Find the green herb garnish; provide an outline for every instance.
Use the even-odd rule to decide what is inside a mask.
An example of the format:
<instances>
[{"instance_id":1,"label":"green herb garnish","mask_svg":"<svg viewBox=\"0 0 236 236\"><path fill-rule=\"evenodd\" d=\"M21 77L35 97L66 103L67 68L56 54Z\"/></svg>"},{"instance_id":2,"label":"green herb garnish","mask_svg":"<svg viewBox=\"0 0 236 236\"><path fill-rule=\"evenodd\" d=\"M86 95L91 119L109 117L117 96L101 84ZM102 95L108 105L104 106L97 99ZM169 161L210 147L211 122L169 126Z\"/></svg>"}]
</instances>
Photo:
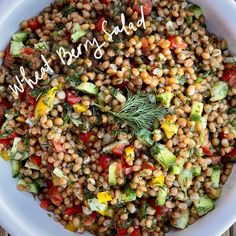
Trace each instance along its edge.
<instances>
[{"instance_id":1,"label":"green herb garnish","mask_svg":"<svg viewBox=\"0 0 236 236\"><path fill-rule=\"evenodd\" d=\"M125 222L121 224L121 228L125 229L129 228L132 224L133 220L132 218L128 218Z\"/></svg>"},{"instance_id":2,"label":"green herb garnish","mask_svg":"<svg viewBox=\"0 0 236 236\"><path fill-rule=\"evenodd\" d=\"M78 8L71 6L65 6L61 11L62 15L65 17L66 17L72 13L78 10L76 9Z\"/></svg>"},{"instance_id":3,"label":"green herb garnish","mask_svg":"<svg viewBox=\"0 0 236 236\"><path fill-rule=\"evenodd\" d=\"M37 99L49 89L47 88L41 88L37 87L33 89L32 89L30 93L31 95L32 96Z\"/></svg>"},{"instance_id":4,"label":"green herb garnish","mask_svg":"<svg viewBox=\"0 0 236 236\"><path fill-rule=\"evenodd\" d=\"M113 112L109 111L109 113L115 117L118 121L119 122L124 123L124 122L134 129L134 131L140 129L144 128L145 129L149 129L153 126L154 122L158 119L159 120L163 118L164 116L168 114L168 110L165 108L159 105L151 103L148 96L145 94L141 94L131 95L129 92L127 100L122 109L118 112Z\"/></svg>"},{"instance_id":5,"label":"green herb garnish","mask_svg":"<svg viewBox=\"0 0 236 236\"><path fill-rule=\"evenodd\" d=\"M141 220L147 217L147 209L148 205L147 202L144 202L144 203L141 208L139 214L140 220Z\"/></svg>"},{"instance_id":6,"label":"green herb garnish","mask_svg":"<svg viewBox=\"0 0 236 236\"><path fill-rule=\"evenodd\" d=\"M76 73L70 76L68 76L64 79L72 85L70 86L75 86L80 84L81 82L80 78L80 74L81 73L77 72Z\"/></svg>"},{"instance_id":7,"label":"green herb garnish","mask_svg":"<svg viewBox=\"0 0 236 236\"><path fill-rule=\"evenodd\" d=\"M91 199L95 198L94 197L94 196L89 190L85 188L84 191L84 197L86 200Z\"/></svg>"}]
</instances>

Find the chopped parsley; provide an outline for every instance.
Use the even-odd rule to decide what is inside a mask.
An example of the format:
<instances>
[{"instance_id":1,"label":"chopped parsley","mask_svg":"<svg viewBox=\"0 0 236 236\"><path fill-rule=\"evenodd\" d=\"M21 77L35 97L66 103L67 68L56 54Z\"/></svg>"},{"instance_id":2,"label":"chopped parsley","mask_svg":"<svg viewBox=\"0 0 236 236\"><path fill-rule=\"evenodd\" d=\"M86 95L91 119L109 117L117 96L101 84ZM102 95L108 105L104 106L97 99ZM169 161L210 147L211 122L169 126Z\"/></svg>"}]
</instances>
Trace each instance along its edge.
<instances>
[{"instance_id":1,"label":"chopped parsley","mask_svg":"<svg viewBox=\"0 0 236 236\"><path fill-rule=\"evenodd\" d=\"M61 11L62 15L65 17L66 17L72 13L78 10L77 9L77 8L73 6L72 6L68 5L70 6L65 6Z\"/></svg>"}]
</instances>

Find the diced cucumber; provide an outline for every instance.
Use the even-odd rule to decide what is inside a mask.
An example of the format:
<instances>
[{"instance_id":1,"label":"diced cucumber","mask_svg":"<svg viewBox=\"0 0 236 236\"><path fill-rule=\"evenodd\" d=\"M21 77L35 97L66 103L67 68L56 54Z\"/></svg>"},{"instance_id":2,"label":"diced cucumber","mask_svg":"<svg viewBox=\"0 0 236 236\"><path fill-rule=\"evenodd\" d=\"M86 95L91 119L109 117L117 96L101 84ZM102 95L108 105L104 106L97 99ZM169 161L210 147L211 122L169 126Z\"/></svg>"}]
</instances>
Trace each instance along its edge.
<instances>
[{"instance_id":1,"label":"diced cucumber","mask_svg":"<svg viewBox=\"0 0 236 236\"><path fill-rule=\"evenodd\" d=\"M199 122L201 121L201 118L203 110L203 103L199 102L194 102L192 106L190 117L191 122L192 121Z\"/></svg>"},{"instance_id":2,"label":"diced cucumber","mask_svg":"<svg viewBox=\"0 0 236 236\"><path fill-rule=\"evenodd\" d=\"M21 42L25 41L28 37L29 36L29 32L23 32L21 31L16 33L12 36L12 40L16 42Z\"/></svg>"},{"instance_id":3,"label":"diced cucumber","mask_svg":"<svg viewBox=\"0 0 236 236\"><path fill-rule=\"evenodd\" d=\"M35 165L32 161L28 160L25 164L25 167L31 169L35 170L39 170L40 169L39 166Z\"/></svg>"},{"instance_id":4,"label":"diced cucumber","mask_svg":"<svg viewBox=\"0 0 236 236\"><path fill-rule=\"evenodd\" d=\"M109 145L104 147L102 150L104 153L108 153L112 151L112 149L116 147L117 146L122 145L126 146L130 144L129 143L128 139L126 139L116 142L113 143Z\"/></svg>"},{"instance_id":5,"label":"diced cucumber","mask_svg":"<svg viewBox=\"0 0 236 236\"><path fill-rule=\"evenodd\" d=\"M88 82L83 82L81 83L77 86L75 88L80 91L87 94L93 95L97 95L98 93L98 89L96 85L92 83Z\"/></svg>"},{"instance_id":6,"label":"diced cucumber","mask_svg":"<svg viewBox=\"0 0 236 236\"><path fill-rule=\"evenodd\" d=\"M72 32L71 36L72 42L75 43L79 41L79 39L87 34L87 32L82 29L81 28L79 24L75 24L73 28L72 29L71 34Z\"/></svg>"},{"instance_id":7,"label":"diced cucumber","mask_svg":"<svg viewBox=\"0 0 236 236\"><path fill-rule=\"evenodd\" d=\"M117 167L118 163L116 162L112 163L109 167L108 182L108 184L111 186L115 186L117 183Z\"/></svg>"},{"instance_id":8,"label":"diced cucumber","mask_svg":"<svg viewBox=\"0 0 236 236\"><path fill-rule=\"evenodd\" d=\"M191 179L192 181L193 175L192 170L184 169L186 170L184 170L179 174L178 181L182 190L186 192L189 188L191 184Z\"/></svg>"},{"instance_id":9,"label":"diced cucumber","mask_svg":"<svg viewBox=\"0 0 236 236\"><path fill-rule=\"evenodd\" d=\"M178 175L182 172L184 163L185 163L185 160L183 159L179 162L181 163L176 164L178 163L173 164L170 168L170 173L174 175Z\"/></svg>"},{"instance_id":10,"label":"diced cucumber","mask_svg":"<svg viewBox=\"0 0 236 236\"><path fill-rule=\"evenodd\" d=\"M135 201L136 199L136 192L132 189L128 188L125 192L126 193L122 193L121 198L121 202L126 203L126 202Z\"/></svg>"},{"instance_id":11,"label":"diced cucumber","mask_svg":"<svg viewBox=\"0 0 236 236\"><path fill-rule=\"evenodd\" d=\"M145 129L139 129L136 133L137 138L142 142L147 145L151 146L155 143L154 142L152 139L152 134L149 130Z\"/></svg>"},{"instance_id":12,"label":"diced cucumber","mask_svg":"<svg viewBox=\"0 0 236 236\"><path fill-rule=\"evenodd\" d=\"M107 208L107 204L106 204L99 202L97 198L92 198L94 199L89 199L87 200L89 207L92 211L105 211Z\"/></svg>"},{"instance_id":13,"label":"diced cucumber","mask_svg":"<svg viewBox=\"0 0 236 236\"><path fill-rule=\"evenodd\" d=\"M12 177L15 178L19 175L20 169L20 161L15 160L11 160L11 167L12 173Z\"/></svg>"},{"instance_id":14,"label":"diced cucumber","mask_svg":"<svg viewBox=\"0 0 236 236\"><path fill-rule=\"evenodd\" d=\"M204 196L201 196L199 200L195 201L194 200L194 204L199 215L200 216L206 215L208 212L212 211L215 207L215 202L207 196L206 195L202 195Z\"/></svg>"},{"instance_id":15,"label":"diced cucumber","mask_svg":"<svg viewBox=\"0 0 236 236\"><path fill-rule=\"evenodd\" d=\"M187 212L184 212L180 218L178 218L171 222L171 225L179 229L183 229L182 230L186 228L188 225L190 214L189 210L185 211Z\"/></svg>"},{"instance_id":16,"label":"diced cucumber","mask_svg":"<svg viewBox=\"0 0 236 236\"><path fill-rule=\"evenodd\" d=\"M194 4L192 5L187 9L189 10L193 13L196 18L199 19L203 14L202 8L199 6Z\"/></svg>"},{"instance_id":17,"label":"diced cucumber","mask_svg":"<svg viewBox=\"0 0 236 236\"><path fill-rule=\"evenodd\" d=\"M119 90L112 87L109 87L109 89L112 95L121 103L125 103L127 99L126 98Z\"/></svg>"},{"instance_id":18,"label":"diced cucumber","mask_svg":"<svg viewBox=\"0 0 236 236\"><path fill-rule=\"evenodd\" d=\"M17 153L17 148L18 144L21 140L21 138L17 137L15 139L14 137L13 144L13 145L10 151L10 155L11 159L14 159Z\"/></svg>"},{"instance_id":19,"label":"diced cucumber","mask_svg":"<svg viewBox=\"0 0 236 236\"><path fill-rule=\"evenodd\" d=\"M211 177L212 187L215 188L219 188L220 179L221 169L220 171L220 166L213 166L212 169L212 173Z\"/></svg>"},{"instance_id":20,"label":"diced cucumber","mask_svg":"<svg viewBox=\"0 0 236 236\"><path fill-rule=\"evenodd\" d=\"M49 49L49 48L48 44L44 41L42 41L36 44L34 44L34 48L40 50L45 50Z\"/></svg>"},{"instance_id":21,"label":"diced cucumber","mask_svg":"<svg viewBox=\"0 0 236 236\"><path fill-rule=\"evenodd\" d=\"M164 168L168 168L174 164L176 160L176 156L163 145L161 144L155 143L151 149L151 154Z\"/></svg>"},{"instance_id":22,"label":"diced cucumber","mask_svg":"<svg viewBox=\"0 0 236 236\"><path fill-rule=\"evenodd\" d=\"M228 91L228 86L226 82L222 81L216 81L218 82L214 83L211 89L211 97L210 101L214 102L217 101L224 99L227 95Z\"/></svg>"},{"instance_id":23,"label":"diced cucumber","mask_svg":"<svg viewBox=\"0 0 236 236\"><path fill-rule=\"evenodd\" d=\"M160 187L157 193L156 201L156 205L161 206L163 206L165 204L167 197L167 187L165 186L161 187Z\"/></svg>"},{"instance_id":24,"label":"diced cucumber","mask_svg":"<svg viewBox=\"0 0 236 236\"><path fill-rule=\"evenodd\" d=\"M203 115L205 116L202 116L200 121L202 129L206 129L207 125L207 123L208 115Z\"/></svg>"},{"instance_id":25,"label":"diced cucumber","mask_svg":"<svg viewBox=\"0 0 236 236\"><path fill-rule=\"evenodd\" d=\"M11 41L10 49L10 53L12 57L19 57L21 55L22 51L23 48L25 47L23 43L21 42L19 42Z\"/></svg>"},{"instance_id":26,"label":"diced cucumber","mask_svg":"<svg viewBox=\"0 0 236 236\"><path fill-rule=\"evenodd\" d=\"M38 187L37 183L30 182L32 183L27 183L26 187L27 191L31 193L36 194L39 192L39 185Z\"/></svg>"},{"instance_id":27,"label":"diced cucumber","mask_svg":"<svg viewBox=\"0 0 236 236\"><path fill-rule=\"evenodd\" d=\"M64 180L69 181L70 180L68 176L60 169L56 167L53 171L53 174L58 177L61 178L66 179Z\"/></svg>"},{"instance_id":28,"label":"diced cucumber","mask_svg":"<svg viewBox=\"0 0 236 236\"><path fill-rule=\"evenodd\" d=\"M201 167L199 166L194 166L192 169L193 178L194 177L196 177L201 175Z\"/></svg>"},{"instance_id":29,"label":"diced cucumber","mask_svg":"<svg viewBox=\"0 0 236 236\"><path fill-rule=\"evenodd\" d=\"M156 96L156 98L157 100L163 102L161 103L167 107L167 108L170 107L171 101L174 96L174 94L170 92L167 92L160 94Z\"/></svg>"}]
</instances>

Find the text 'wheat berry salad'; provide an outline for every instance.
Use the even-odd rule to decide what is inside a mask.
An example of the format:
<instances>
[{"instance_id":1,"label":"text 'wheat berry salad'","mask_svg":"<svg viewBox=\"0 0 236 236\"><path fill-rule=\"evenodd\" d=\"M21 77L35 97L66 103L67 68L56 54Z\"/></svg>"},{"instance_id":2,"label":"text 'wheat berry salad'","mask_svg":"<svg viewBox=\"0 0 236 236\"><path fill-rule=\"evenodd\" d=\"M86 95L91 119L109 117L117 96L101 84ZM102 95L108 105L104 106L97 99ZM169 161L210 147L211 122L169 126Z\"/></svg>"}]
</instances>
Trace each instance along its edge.
<instances>
[{"instance_id":1,"label":"text 'wheat berry salad'","mask_svg":"<svg viewBox=\"0 0 236 236\"><path fill-rule=\"evenodd\" d=\"M214 209L216 200L221 196L222 187L231 173L236 156L236 58L230 55L226 42L207 32L202 8L185 1L165 0L160 1L142 0L84 0L57 0L35 17L21 22L19 31L13 35L6 50L2 53L3 63L0 68L0 156L11 163L13 177L18 179L17 190L32 193L40 202L40 207L52 213L54 220L59 222L68 230L81 233L87 231L99 236L162 236L172 228L183 229Z\"/></svg>"}]
</instances>

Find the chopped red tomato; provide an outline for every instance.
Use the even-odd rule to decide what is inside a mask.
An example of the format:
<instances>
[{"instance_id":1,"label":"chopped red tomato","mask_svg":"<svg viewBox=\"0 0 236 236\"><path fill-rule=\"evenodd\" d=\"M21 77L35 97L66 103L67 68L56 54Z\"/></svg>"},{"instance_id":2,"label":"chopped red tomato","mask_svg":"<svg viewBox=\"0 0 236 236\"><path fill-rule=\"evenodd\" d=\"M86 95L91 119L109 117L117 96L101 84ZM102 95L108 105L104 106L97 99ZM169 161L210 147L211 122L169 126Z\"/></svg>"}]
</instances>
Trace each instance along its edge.
<instances>
[{"instance_id":1,"label":"chopped red tomato","mask_svg":"<svg viewBox=\"0 0 236 236\"><path fill-rule=\"evenodd\" d=\"M125 153L124 152L125 145L121 144L118 145L112 149L112 151L115 155L120 156L121 156Z\"/></svg>"},{"instance_id":2,"label":"chopped red tomato","mask_svg":"<svg viewBox=\"0 0 236 236\"><path fill-rule=\"evenodd\" d=\"M11 144L11 140L14 139L14 138L19 136L19 134L15 132L13 132L7 136L3 136L5 137L0 138L0 144L6 145L7 146ZM1 135L3 132L0 132Z\"/></svg>"},{"instance_id":3,"label":"chopped red tomato","mask_svg":"<svg viewBox=\"0 0 236 236\"><path fill-rule=\"evenodd\" d=\"M127 163L124 157L122 157L120 161L121 161L122 169L125 175L127 175L133 172L133 167L127 164Z\"/></svg>"},{"instance_id":4,"label":"chopped red tomato","mask_svg":"<svg viewBox=\"0 0 236 236\"><path fill-rule=\"evenodd\" d=\"M128 233L127 229L126 229L119 227L117 229L117 236L127 236L128 234Z\"/></svg>"},{"instance_id":5,"label":"chopped red tomato","mask_svg":"<svg viewBox=\"0 0 236 236\"><path fill-rule=\"evenodd\" d=\"M221 156L210 156L211 161L213 165L216 165L220 163L221 161Z\"/></svg>"},{"instance_id":6,"label":"chopped red tomato","mask_svg":"<svg viewBox=\"0 0 236 236\"><path fill-rule=\"evenodd\" d=\"M110 3L110 0L100 0L101 3L106 5Z\"/></svg>"},{"instance_id":7,"label":"chopped red tomato","mask_svg":"<svg viewBox=\"0 0 236 236\"><path fill-rule=\"evenodd\" d=\"M184 42L179 42L177 39L178 36L177 35L173 35L173 36L166 37L168 38L166 39L170 41L170 49L174 49L178 47L179 48L185 49L187 46L188 45Z\"/></svg>"},{"instance_id":8,"label":"chopped red tomato","mask_svg":"<svg viewBox=\"0 0 236 236\"><path fill-rule=\"evenodd\" d=\"M141 236L140 230L138 228L134 228L133 232L129 235L131 236Z\"/></svg>"},{"instance_id":9,"label":"chopped red tomato","mask_svg":"<svg viewBox=\"0 0 236 236\"><path fill-rule=\"evenodd\" d=\"M96 212L92 212L90 216L92 218L95 220L97 217L97 213Z\"/></svg>"},{"instance_id":10,"label":"chopped red tomato","mask_svg":"<svg viewBox=\"0 0 236 236\"><path fill-rule=\"evenodd\" d=\"M81 100L81 99L77 94L75 91L67 91L66 94L66 101L67 101L69 105L73 105L80 102Z\"/></svg>"},{"instance_id":11,"label":"chopped red tomato","mask_svg":"<svg viewBox=\"0 0 236 236\"><path fill-rule=\"evenodd\" d=\"M235 159L236 155L236 145L231 151L229 154L229 156L234 157Z\"/></svg>"},{"instance_id":12,"label":"chopped red tomato","mask_svg":"<svg viewBox=\"0 0 236 236\"><path fill-rule=\"evenodd\" d=\"M90 214L86 219L85 218L83 223L84 225L85 226L90 226L95 222L97 215L97 213L96 212L92 212L91 216Z\"/></svg>"},{"instance_id":13,"label":"chopped red tomato","mask_svg":"<svg viewBox=\"0 0 236 236\"><path fill-rule=\"evenodd\" d=\"M226 136L224 132L220 132L218 136L221 141L223 139L226 138Z\"/></svg>"},{"instance_id":14,"label":"chopped red tomato","mask_svg":"<svg viewBox=\"0 0 236 236\"><path fill-rule=\"evenodd\" d=\"M30 55L34 53L34 50L32 48L28 47L27 47L23 49L23 53L27 55Z\"/></svg>"},{"instance_id":15,"label":"chopped red tomato","mask_svg":"<svg viewBox=\"0 0 236 236\"><path fill-rule=\"evenodd\" d=\"M167 212L169 212L170 209L164 206L157 206L156 204L156 200L155 198L151 198L148 202L149 202L150 206L156 210L156 215L160 216L164 216Z\"/></svg>"},{"instance_id":16,"label":"chopped red tomato","mask_svg":"<svg viewBox=\"0 0 236 236\"><path fill-rule=\"evenodd\" d=\"M213 154L211 150L210 151L210 147L204 146L206 147L202 147L203 152L208 156L212 156Z\"/></svg>"},{"instance_id":17,"label":"chopped red tomato","mask_svg":"<svg viewBox=\"0 0 236 236\"><path fill-rule=\"evenodd\" d=\"M12 58L10 52L10 45L6 48L5 53L5 55L4 62L7 67L9 67L12 61Z\"/></svg>"},{"instance_id":18,"label":"chopped red tomato","mask_svg":"<svg viewBox=\"0 0 236 236\"><path fill-rule=\"evenodd\" d=\"M35 165L40 166L42 161L41 159L42 158L38 156L34 156L29 159L35 164Z\"/></svg>"},{"instance_id":19,"label":"chopped red tomato","mask_svg":"<svg viewBox=\"0 0 236 236\"><path fill-rule=\"evenodd\" d=\"M50 188L48 192L49 196L50 199L53 204L57 206L60 206L64 200L60 192L59 192L57 187L54 186Z\"/></svg>"},{"instance_id":20,"label":"chopped red tomato","mask_svg":"<svg viewBox=\"0 0 236 236\"><path fill-rule=\"evenodd\" d=\"M64 212L65 215L69 215L69 216L77 214L82 213L82 207L80 206L74 206L76 207L67 208Z\"/></svg>"},{"instance_id":21,"label":"chopped red tomato","mask_svg":"<svg viewBox=\"0 0 236 236\"><path fill-rule=\"evenodd\" d=\"M10 103L6 100L4 100L0 102L0 125L4 120L5 114L5 110L12 108L11 107Z\"/></svg>"},{"instance_id":22,"label":"chopped red tomato","mask_svg":"<svg viewBox=\"0 0 236 236\"><path fill-rule=\"evenodd\" d=\"M107 169L108 168L111 161L111 157L110 159L107 155L101 154L99 158L99 165L100 165L102 169Z\"/></svg>"},{"instance_id":23,"label":"chopped red tomato","mask_svg":"<svg viewBox=\"0 0 236 236\"><path fill-rule=\"evenodd\" d=\"M38 20L36 19L30 19L28 22L28 27L32 30L34 31L38 29L39 27L40 29L40 24Z\"/></svg>"},{"instance_id":24,"label":"chopped red tomato","mask_svg":"<svg viewBox=\"0 0 236 236\"><path fill-rule=\"evenodd\" d=\"M42 199L40 203L40 207L46 210L48 210L50 203L48 199Z\"/></svg>"},{"instance_id":25,"label":"chopped red tomato","mask_svg":"<svg viewBox=\"0 0 236 236\"><path fill-rule=\"evenodd\" d=\"M141 15L141 5L143 8L144 17L145 16L151 15L150 14L152 10L153 5L152 0L136 0L134 1L133 10L137 12L138 12L139 15Z\"/></svg>"},{"instance_id":26,"label":"chopped red tomato","mask_svg":"<svg viewBox=\"0 0 236 236\"><path fill-rule=\"evenodd\" d=\"M64 152L65 150L62 144L57 141L54 140L52 141L55 148L56 152Z\"/></svg>"},{"instance_id":27,"label":"chopped red tomato","mask_svg":"<svg viewBox=\"0 0 236 236\"><path fill-rule=\"evenodd\" d=\"M95 133L89 132L85 133L81 133L80 136L80 137L85 144L86 144L95 140L96 136L93 134Z\"/></svg>"},{"instance_id":28,"label":"chopped red tomato","mask_svg":"<svg viewBox=\"0 0 236 236\"><path fill-rule=\"evenodd\" d=\"M146 38L142 38L141 41L142 45L142 49L143 53L147 56L150 55L150 49L148 41Z\"/></svg>"},{"instance_id":29,"label":"chopped red tomato","mask_svg":"<svg viewBox=\"0 0 236 236\"><path fill-rule=\"evenodd\" d=\"M224 72L223 73L222 80L226 81L227 83L228 81L229 86L234 87L236 86L236 68L225 68Z\"/></svg>"},{"instance_id":30,"label":"chopped red tomato","mask_svg":"<svg viewBox=\"0 0 236 236\"><path fill-rule=\"evenodd\" d=\"M142 165L142 169L144 169L155 170L156 168L155 167L151 165L146 162L143 162Z\"/></svg>"},{"instance_id":31,"label":"chopped red tomato","mask_svg":"<svg viewBox=\"0 0 236 236\"><path fill-rule=\"evenodd\" d=\"M97 22L95 24L95 31L97 31L98 32L103 30L102 26L103 28L103 22L105 21L105 17L100 17L102 18L99 18ZM106 29L106 25L104 22L105 26L104 24L104 29Z\"/></svg>"},{"instance_id":32,"label":"chopped red tomato","mask_svg":"<svg viewBox=\"0 0 236 236\"><path fill-rule=\"evenodd\" d=\"M32 105L36 105L37 103L37 102L36 98L32 97L30 92L31 92L29 87L28 87L24 89L24 92L19 94L19 97L21 101L25 101L27 104Z\"/></svg>"},{"instance_id":33,"label":"chopped red tomato","mask_svg":"<svg viewBox=\"0 0 236 236\"><path fill-rule=\"evenodd\" d=\"M117 176L119 177L123 177L124 172L123 171L121 160L119 162L118 160L117 168L116 173L117 171Z\"/></svg>"},{"instance_id":34,"label":"chopped red tomato","mask_svg":"<svg viewBox=\"0 0 236 236\"><path fill-rule=\"evenodd\" d=\"M0 139L0 144L6 145L7 146L11 144L11 140L9 139Z\"/></svg>"}]
</instances>

